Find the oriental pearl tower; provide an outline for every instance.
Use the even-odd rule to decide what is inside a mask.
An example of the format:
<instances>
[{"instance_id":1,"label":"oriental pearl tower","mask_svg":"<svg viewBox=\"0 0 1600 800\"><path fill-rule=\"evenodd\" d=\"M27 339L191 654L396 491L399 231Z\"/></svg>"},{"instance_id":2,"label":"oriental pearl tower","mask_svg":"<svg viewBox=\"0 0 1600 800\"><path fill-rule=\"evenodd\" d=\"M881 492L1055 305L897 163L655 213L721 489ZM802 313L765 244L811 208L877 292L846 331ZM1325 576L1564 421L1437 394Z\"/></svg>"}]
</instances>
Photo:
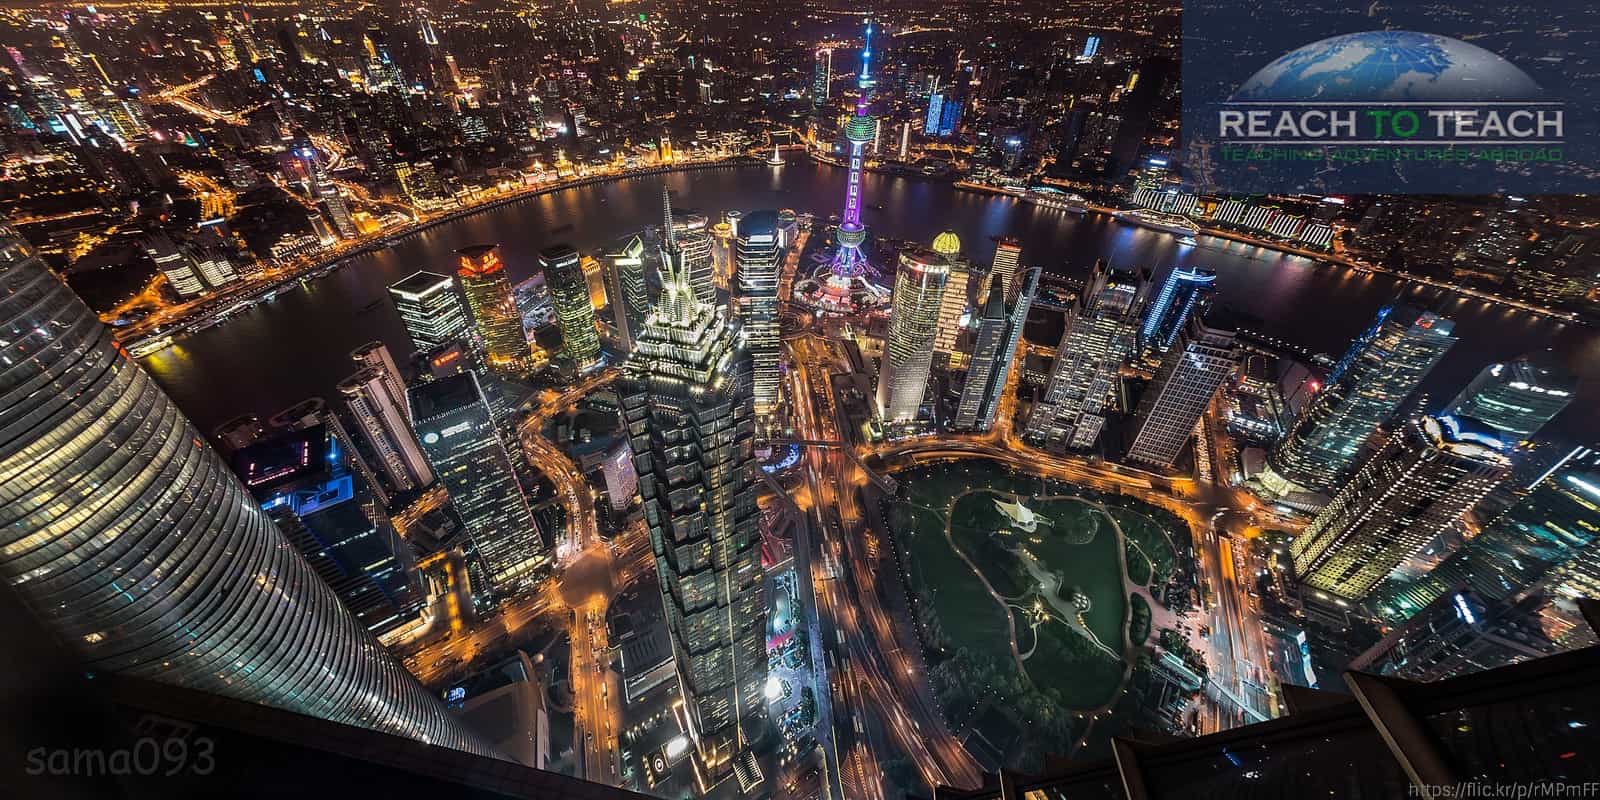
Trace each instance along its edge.
<instances>
[{"instance_id":1,"label":"oriental pearl tower","mask_svg":"<svg viewBox=\"0 0 1600 800\"><path fill-rule=\"evenodd\" d=\"M854 114L844 126L844 136L849 145L849 170L845 205L835 237L837 247L832 258L818 267L811 277L797 284L795 298L820 313L848 314L879 305L888 298L888 290L869 281L869 263L861 248L866 239L866 231L861 221L862 205L862 178L866 146L875 139L876 121L868 112L871 90L875 83L871 77L873 24L868 21L857 84L859 91Z\"/></svg>"},{"instance_id":2,"label":"oriental pearl tower","mask_svg":"<svg viewBox=\"0 0 1600 800\"><path fill-rule=\"evenodd\" d=\"M854 115L845 125L844 134L850 146L850 155L846 202L837 235L838 250L832 265L832 273L839 278L850 278L862 275L866 271L867 261L860 249L865 240L865 230L861 222L862 196L862 177L865 147L873 140L876 127L875 121L868 111L870 90L874 83L870 76L873 25L869 19L867 24L858 79L859 92Z\"/></svg>"}]
</instances>

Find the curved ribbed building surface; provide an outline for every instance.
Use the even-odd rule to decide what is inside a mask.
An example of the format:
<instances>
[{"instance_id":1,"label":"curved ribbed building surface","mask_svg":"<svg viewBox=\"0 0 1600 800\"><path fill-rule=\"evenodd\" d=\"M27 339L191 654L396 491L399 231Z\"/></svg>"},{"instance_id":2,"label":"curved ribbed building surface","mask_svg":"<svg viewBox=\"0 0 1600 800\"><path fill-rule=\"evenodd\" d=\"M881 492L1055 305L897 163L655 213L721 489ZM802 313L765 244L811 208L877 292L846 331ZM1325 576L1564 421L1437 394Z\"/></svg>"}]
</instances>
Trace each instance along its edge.
<instances>
[{"instance_id":1,"label":"curved ribbed building surface","mask_svg":"<svg viewBox=\"0 0 1600 800\"><path fill-rule=\"evenodd\" d=\"M152 379L119 349L91 310L41 263L12 231L0 226L0 575L56 634L76 648L89 668L131 675L491 756L494 750L457 725L439 700L413 679L349 613L245 491L219 457Z\"/></svg>"}]
</instances>

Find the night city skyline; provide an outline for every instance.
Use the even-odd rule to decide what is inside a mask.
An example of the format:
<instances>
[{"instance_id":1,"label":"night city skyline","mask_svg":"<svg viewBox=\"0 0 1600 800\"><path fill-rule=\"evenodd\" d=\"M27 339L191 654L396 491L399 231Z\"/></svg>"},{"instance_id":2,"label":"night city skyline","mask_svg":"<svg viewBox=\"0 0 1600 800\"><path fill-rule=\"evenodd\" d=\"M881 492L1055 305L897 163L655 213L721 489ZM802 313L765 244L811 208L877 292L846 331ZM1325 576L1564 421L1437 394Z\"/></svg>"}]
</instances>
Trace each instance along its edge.
<instances>
[{"instance_id":1,"label":"night city skyline","mask_svg":"<svg viewBox=\"0 0 1600 800\"><path fill-rule=\"evenodd\" d=\"M162 797L369 793L487 797L995 798L1590 796L1600 784L1600 415L1600 204L1590 195L1447 195L1398 193L1226 194L1206 174L1183 84L1197 52L1271 62L1271 32L1200 41L1185 14L1241 12L1169 1L819 2L245 3L11 3L0 13L0 569L10 781L22 797ZM1536 74L1596 78L1573 44L1596 25L1533 10L1529 30L1476 43L1552 41ZM1280 11L1286 29L1390 29L1428 14L1369 5Z\"/></svg>"}]
</instances>

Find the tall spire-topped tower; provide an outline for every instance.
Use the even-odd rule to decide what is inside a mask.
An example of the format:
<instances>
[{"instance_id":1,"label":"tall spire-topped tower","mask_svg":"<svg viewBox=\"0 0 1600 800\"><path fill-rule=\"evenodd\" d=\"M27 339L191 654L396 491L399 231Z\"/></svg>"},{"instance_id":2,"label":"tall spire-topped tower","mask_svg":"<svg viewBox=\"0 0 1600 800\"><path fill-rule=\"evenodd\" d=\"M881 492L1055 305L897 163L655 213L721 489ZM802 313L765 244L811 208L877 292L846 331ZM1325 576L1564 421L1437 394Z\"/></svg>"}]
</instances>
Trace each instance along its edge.
<instances>
[{"instance_id":1,"label":"tall spire-topped tower","mask_svg":"<svg viewBox=\"0 0 1600 800\"><path fill-rule=\"evenodd\" d=\"M854 116L846 123L844 134L850 146L850 155L846 202L837 235L838 247L832 266L833 275L845 278L859 276L866 270L867 262L860 249L865 240L865 230L861 222L862 190L861 183L865 148L874 138L876 124L869 112L870 90L874 83L871 77L873 23L868 20L861 59L861 69L857 82L859 90Z\"/></svg>"}]
</instances>

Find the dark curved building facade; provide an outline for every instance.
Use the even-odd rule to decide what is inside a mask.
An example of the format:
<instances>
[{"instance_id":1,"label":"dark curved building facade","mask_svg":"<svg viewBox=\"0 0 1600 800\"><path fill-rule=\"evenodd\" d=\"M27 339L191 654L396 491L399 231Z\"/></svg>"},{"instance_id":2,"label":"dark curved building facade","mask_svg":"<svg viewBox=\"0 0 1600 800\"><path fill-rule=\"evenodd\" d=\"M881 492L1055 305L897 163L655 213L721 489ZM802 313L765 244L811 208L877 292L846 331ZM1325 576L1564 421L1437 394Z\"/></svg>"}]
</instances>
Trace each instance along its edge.
<instances>
[{"instance_id":1,"label":"dark curved building facade","mask_svg":"<svg viewBox=\"0 0 1600 800\"><path fill-rule=\"evenodd\" d=\"M87 669L126 674L485 755L493 749L457 725L439 700L413 679L339 601L243 488L219 456L151 378L118 347L93 312L7 229L0 226L0 576L43 623L78 653Z\"/></svg>"}]
</instances>

